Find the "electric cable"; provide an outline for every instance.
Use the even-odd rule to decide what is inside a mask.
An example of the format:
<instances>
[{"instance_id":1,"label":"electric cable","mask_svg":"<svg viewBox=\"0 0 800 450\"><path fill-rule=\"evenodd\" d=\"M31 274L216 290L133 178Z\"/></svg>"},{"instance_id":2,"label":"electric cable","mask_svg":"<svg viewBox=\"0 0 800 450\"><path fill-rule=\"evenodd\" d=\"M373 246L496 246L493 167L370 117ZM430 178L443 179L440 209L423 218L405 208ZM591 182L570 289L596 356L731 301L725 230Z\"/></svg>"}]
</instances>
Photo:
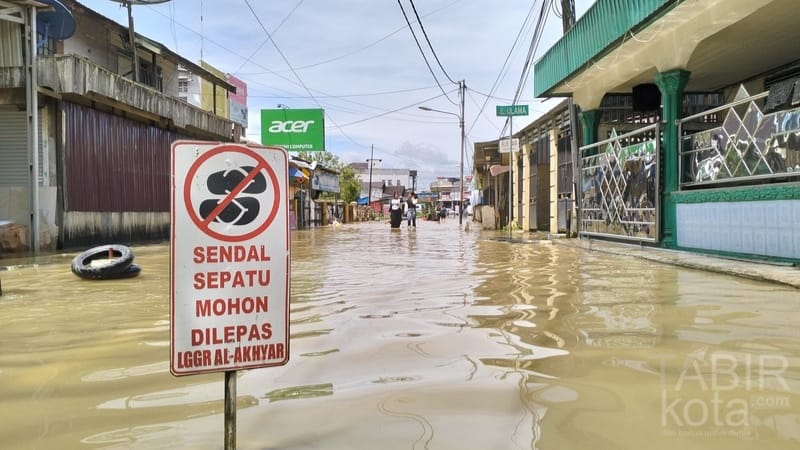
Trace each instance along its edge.
<instances>
[{"instance_id":1,"label":"electric cable","mask_svg":"<svg viewBox=\"0 0 800 450\"><path fill-rule=\"evenodd\" d=\"M471 94L472 89L471 89L466 92L470 95L469 96L470 100L478 107L478 113L479 115L483 115L486 120L494 127L495 127L499 133L501 131L494 122L490 118L485 115L485 111L481 106L474 98Z\"/></svg>"},{"instance_id":2,"label":"electric cable","mask_svg":"<svg viewBox=\"0 0 800 450\"><path fill-rule=\"evenodd\" d=\"M418 23L428 45L439 67L449 81L454 84L459 84L452 79L444 68L435 51L425 29L421 19L418 13L413 0L409 0Z\"/></svg>"},{"instance_id":3,"label":"electric cable","mask_svg":"<svg viewBox=\"0 0 800 450\"><path fill-rule=\"evenodd\" d=\"M551 8L552 0L543 0L533 36L532 37L525 63L521 72L520 80L517 87L512 104L516 104L523 88L527 81L535 49L538 47L547 17L547 11ZM507 128L510 130L512 117L507 117L500 135L501 137Z\"/></svg>"},{"instance_id":4,"label":"electric cable","mask_svg":"<svg viewBox=\"0 0 800 450\"><path fill-rule=\"evenodd\" d=\"M398 4L400 7L401 11L416 44L418 48L429 71L442 92L448 100L454 105L456 104L446 93L441 85L432 68L413 29L412 25L400 0L398 0Z\"/></svg>"},{"instance_id":5,"label":"electric cable","mask_svg":"<svg viewBox=\"0 0 800 450\"><path fill-rule=\"evenodd\" d=\"M396 34L405 30L407 26L402 26L377 40L357 49L340 55L316 62L295 67L295 70L302 70L315 67L340 60L356 54L373 47ZM455 0L443 6L423 15L423 17L428 17L450 7L455 4L464 0ZM259 75L271 72L247 72L246 73L242 73L239 75Z\"/></svg>"},{"instance_id":6,"label":"electric cable","mask_svg":"<svg viewBox=\"0 0 800 450\"><path fill-rule=\"evenodd\" d=\"M249 0L244 0L249 9L260 26L267 36L286 65L291 69L294 75L315 103L323 110L322 106L311 91L293 68L286 57L272 37L250 4ZM325 114L343 136L352 142L357 145L361 145L350 137L339 127L337 123L329 114Z\"/></svg>"},{"instance_id":7,"label":"electric cable","mask_svg":"<svg viewBox=\"0 0 800 450\"><path fill-rule=\"evenodd\" d=\"M535 1L531 7L516 36L511 48L508 53L502 66L490 90L490 94L493 94L497 87L512 55L522 34L524 32L533 12L535 5ZM478 114L470 126L468 132L470 133L477 123L480 114ZM480 112L484 110L490 96L487 96L486 99L480 109Z\"/></svg>"},{"instance_id":8,"label":"electric cable","mask_svg":"<svg viewBox=\"0 0 800 450\"><path fill-rule=\"evenodd\" d=\"M377 118L385 116L392 113L396 112L416 106L428 102L437 98L441 97L441 94L433 97L427 98L409 105L404 106L390 111L370 117L346 123L341 125L342 127L356 124L360 123Z\"/></svg>"},{"instance_id":9,"label":"electric cable","mask_svg":"<svg viewBox=\"0 0 800 450\"><path fill-rule=\"evenodd\" d=\"M398 90L378 92L357 94L341 94L335 95L331 94L327 95L318 95L317 98L331 98L342 99L352 97L365 97L387 95L420 91L436 88L438 86L424 86L426 87L404 89ZM294 99L307 98L296 96L297 97L287 96L282 97L274 96L257 96L253 95L254 98L275 98Z\"/></svg>"},{"instance_id":10,"label":"electric cable","mask_svg":"<svg viewBox=\"0 0 800 450\"><path fill-rule=\"evenodd\" d=\"M270 39L265 39L242 63L236 70L232 72L235 76L243 68L245 64L249 63L252 59L258 52ZM289 18L299 7L305 0L299 0L294 7L282 20L273 30L271 35L274 35Z\"/></svg>"}]
</instances>

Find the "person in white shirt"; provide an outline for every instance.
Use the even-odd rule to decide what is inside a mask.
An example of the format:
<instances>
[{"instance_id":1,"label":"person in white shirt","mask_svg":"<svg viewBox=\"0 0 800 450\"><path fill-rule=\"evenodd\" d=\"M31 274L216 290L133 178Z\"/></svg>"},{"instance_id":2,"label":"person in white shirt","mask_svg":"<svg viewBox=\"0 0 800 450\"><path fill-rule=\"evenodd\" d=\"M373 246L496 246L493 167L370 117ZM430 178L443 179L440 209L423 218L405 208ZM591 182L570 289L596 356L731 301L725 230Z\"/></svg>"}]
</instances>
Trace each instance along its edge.
<instances>
[{"instance_id":1,"label":"person in white shirt","mask_svg":"<svg viewBox=\"0 0 800 450\"><path fill-rule=\"evenodd\" d=\"M399 192L395 192L393 198L390 203L390 218L391 228L399 228L402 221L403 213L403 203Z\"/></svg>"}]
</instances>

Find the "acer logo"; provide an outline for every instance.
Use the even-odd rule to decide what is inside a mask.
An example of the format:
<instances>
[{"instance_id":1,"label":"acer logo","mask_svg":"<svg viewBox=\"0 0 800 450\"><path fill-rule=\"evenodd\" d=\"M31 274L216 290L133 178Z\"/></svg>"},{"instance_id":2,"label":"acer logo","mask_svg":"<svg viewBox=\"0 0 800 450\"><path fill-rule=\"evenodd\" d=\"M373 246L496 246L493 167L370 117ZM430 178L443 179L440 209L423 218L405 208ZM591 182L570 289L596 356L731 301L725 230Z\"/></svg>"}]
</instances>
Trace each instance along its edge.
<instances>
[{"instance_id":1,"label":"acer logo","mask_svg":"<svg viewBox=\"0 0 800 450\"><path fill-rule=\"evenodd\" d=\"M272 121L271 125L268 129L270 133L306 133L309 126L316 122L313 120L301 121L293 121Z\"/></svg>"}]
</instances>

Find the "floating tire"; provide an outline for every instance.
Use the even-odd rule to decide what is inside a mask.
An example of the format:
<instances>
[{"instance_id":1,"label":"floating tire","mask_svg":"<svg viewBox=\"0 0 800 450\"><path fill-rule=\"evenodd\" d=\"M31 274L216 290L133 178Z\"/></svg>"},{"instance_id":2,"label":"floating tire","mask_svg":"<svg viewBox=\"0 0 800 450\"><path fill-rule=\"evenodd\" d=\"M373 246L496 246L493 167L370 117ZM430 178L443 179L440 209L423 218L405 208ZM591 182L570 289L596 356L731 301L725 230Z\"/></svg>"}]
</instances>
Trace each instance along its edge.
<instances>
[{"instance_id":1,"label":"floating tire","mask_svg":"<svg viewBox=\"0 0 800 450\"><path fill-rule=\"evenodd\" d=\"M141 269L136 266L138 270L134 269L130 269L134 256L130 248L123 245L112 244L95 247L80 254L73 259L71 265L71 269L74 274L81 278L95 280L127 278L138 275Z\"/></svg>"},{"instance_id":2,"label":"floating tire","mask_svg":"<svg viewBox=\"0 0 800 450\"><path fill-rule=\"evenodd\" d=\"M117 279L132 278L138 276L141 271L141 267L136 264L130 264L124 271L116 274L112 274L105 277L102 279Z\"/></svg>"}]
</instances>

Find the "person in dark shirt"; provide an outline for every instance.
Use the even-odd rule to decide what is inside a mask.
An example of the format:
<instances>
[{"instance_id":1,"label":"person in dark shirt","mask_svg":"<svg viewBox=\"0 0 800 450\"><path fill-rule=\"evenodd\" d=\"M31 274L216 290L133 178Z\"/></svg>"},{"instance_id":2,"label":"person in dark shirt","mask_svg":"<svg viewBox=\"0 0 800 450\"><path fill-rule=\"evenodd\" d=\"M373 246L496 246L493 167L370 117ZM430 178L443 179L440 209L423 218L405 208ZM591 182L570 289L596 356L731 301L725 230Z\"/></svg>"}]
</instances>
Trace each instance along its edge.
<instances>
[{"instance_id":1,"label":"person in dark shirt","mask_svg":"<svg viewBox=\"0 0 800 450\"><path fill-rule=\"evenodd\" d=\"M417 199L416 194L415 195L412 190L408 195L406 202L407 226L410 227L416 228Z\"/></svg>"}]
</instances>

